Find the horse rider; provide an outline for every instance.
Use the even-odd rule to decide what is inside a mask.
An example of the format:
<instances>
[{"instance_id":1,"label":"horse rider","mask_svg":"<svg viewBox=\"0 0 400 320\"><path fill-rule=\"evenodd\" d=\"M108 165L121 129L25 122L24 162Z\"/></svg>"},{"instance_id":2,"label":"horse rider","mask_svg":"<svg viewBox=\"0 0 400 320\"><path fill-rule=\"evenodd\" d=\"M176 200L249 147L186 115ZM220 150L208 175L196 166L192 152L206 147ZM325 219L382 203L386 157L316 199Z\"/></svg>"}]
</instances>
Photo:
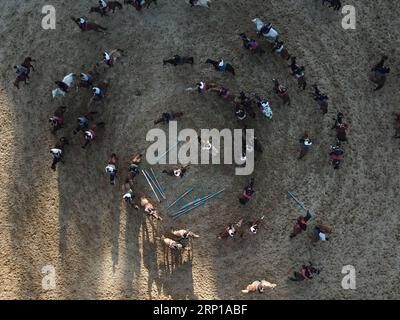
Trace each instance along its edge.
<instances>
[{"instance_id":1,"label":"horse rider","mask_svg":"<svg viewBox=\"0 0 400 320\"><path fill-rule=\"evenodd\" d=\"M334 169L339 169L340 165L340 164L343 159L344 152L340 146L340 142L338 142L335 146L331 146L331 150L329 154L331 159L332 163Z\"/></svg>"},{"instance_id":2,"label":"horse rider","mask_svg":"<svg viewBox=\"0 0 400 320\"><path fill-rule=\"evenodd\" d=\"M100 101L103 97L103 90L99 87L93 87L92 89L93 95L92 97L93 101Z\"/></svg>"},{"instance_id":3,"label":"horse rider","mask_svg":"<svg viewBox=\"0 0 400 320\"><path fill-rule=\"evenodd\" d=\"M81 73L80 76L81 83L83 84L82 86L86 87L90 87L92 85L93 79L91 73L92 72L87 72L89 73Z\"/></svg>"},{"instance_id":4,"label":"horse rider","mask_svg":"<svg viewBox=\"0 0 400 320\"><path fill-rule=\"evenodd\" d=\"M55 170L56 170L56 164L60 161L64 163L63 156L63 151L60 145L58 143L55 147L50 150L51 155L52 153L53 158L53 162L51 166L52 169Z\"/></svg>"},{"instance_id":5,"label":"horse rider","mask_svg":"<svg viewBox=\"0 0 400 320\"><path fill-rule=\"evenodd\" d=\"M198 93L203 94L201 93L205 93L208 89L205 83L203 82L199 82L197 85Z\"/></svg>"},{"instance_id":6,"label":"horse rider","mask_svg":"<svg viewBox=\"0 0 400 320\"><path fill-rule=\"evenodd\" d=\"M64 145L68 145L68 141L65 137L61 137L63 138L60 138L60 142L57 143L54 148L51 149L50 152L51 153L53 157L53 161L51 167L55 172L56 168L57 163L61 161L63 164L64 162L63 156L64 150Z\"/></svg>"},{"instance_id":7,"label":"horse rider","mask_svg":"<svg viewBox=\"0 0 400 320\"><path fill-rule=\"evenodd\" d=\"M386 61L388 58L389 57L385 55L383 56L382 56L381 60L370 70L374 72L375 72L379 70L381 70L386 66L384 66Z\"/></svg>"},{"instance_id":8,"label":"horse rider","mask_svg":"<svg viewBox=\"0 0 400 320\"><path fill-rule=\"evenodd\" d=\"M106 12L108 8L108 1L106 0L99 0L99 7L102 12L102 14L106 15Z\"/></svg>"},{"instance_id":9,"label":"horse rider","mask_svg":"<svg viewBox=\"0 0 400 320\"><path fill-rule=\"evenodd\" d=\"M243 121L246 117L247 115L245 111L240 104L236 104L236 109L235 114L237 118L239 121Z\"/></svg>"},{"instance_id":10,"label":"horse rider","mask_svg":"<svg viewBox=\"0 0 400 320\"><path fill-rule=\"evenodd\" d=\"M187 170L188 165L186 166L181 166L166 170L166 169L161 172L164 173L165 173L170 176L181 177L182 179Z\"/></svg>"},{"instance_id":11,"label":"horse rider","mask_svg":"<svg viewBox=\"0 0 400 320\"><path fill-rule=\"evenodd\" d=\"M259 31L258 34L259 38L262 35L267 35L270 31L272 28L272 23L266 23L268 24L264 24Z\"/></svg>"},{"instance_id":12,"label":"horse rider","mask_svg":"<svg viewBox=\"0 0 400 320\"><path fill-rule=\"evenodd\" d=\"M49 118L49 122L52 127L53 131L53 132L57 131L57 130L62 128L64 121L64 117L61 115L54 114Z\"/></svg>"},{"instance_id":13,"label":"horse rider","mask_svg":"<svg viewBox=\"0 0 400 320\"><path fill-rule=\"evenodd\" d=\"M21 65L15 65L14 68L16 71L17 76L20 77L25 77L29 79L29 70L25 67Z\"/></svg>"},{"instance_id":14,"label":"horse rider","mask_svg":"<svg viewBox=\"0 0 400 320\"><path fill-rule=\"evenodd\" d=\"M105 169L106 173L108 173L110 176L110 183L113 185L115 185L115 180L117 176L117 170L118 172L117 165L118 159L115 153L112 153L109 161L108 164Z\"/></svg>"},{"instance_id":15,"label":"horse rider","mask_svg":"<svg viewBox=\"0 0 400 320\"><path fill-rule=\"evenodd\" d=\"M255 52L259 46L258 42L256 40L248 38L247 37L245 33L241 33L240 36L243 42L243 44L244 48L250 50L251 52Z\"/></svg>"},{"instance_id":16,"label":"horse rider","mask_svg":"<svg viewBox=\"0 0 400 320\"><path fill-rule=\"evenodd\" d=\"M131 163L129 167L129 172L131 173L132 177L134 177L140 173L140 169L139 165L141 162L141 160L142 154L138 154L140 155L135 155L131 161Z\"/></svg>"},{"instance_id":17,"label":"horse rider","mask_svg":"<svg viewBox=\"0 0 400 320\"><path fill-rule=\"evenodd\" d=\"M110 54L106 52L103 52L103 59L104 63L110 67L112 67L113 63L113 60Z\"/></svg>"},{"instance_id":18,"label":"horse rider","mask_svg":"<svg viewBox=\"0 0 400 320\"><path fill-rule=\"evenodd\" d=\"M77 118L78 125L76 129L74 129L73 133L75 134L79 131L83 130L87 128L89 124L89 119L87 115L83 115Z\"/></svg>"},{"instance_id":19,"label":"horse rider","mask_svg":"<svg viewBox=\"0 0 400 320\"><path fill-rule=\"evenodd\" d=\"M86 31L87 29L87 22L86 18L82 17L81 17L77 19L77 22L79 26L82 31Z\"/></svg>"},{"instance_id":20,"label":"horse rider","mask_svg":"<svg viewBox=\"0 0 400 320\"><path fill-rule=\"evenodd\" d=\"M283 41L280 41L276 40L272 49L272 52L280 53L282 52L284 48L284 44Z\"/></svg>"},{"instance_id":21,"label":"horse rider","mask_svg":"<svg viewBox=\"0 0 400 320\"><path fill-rule=\"evenodd\" d=\"M219 71L225 71L226 69L226 64L225 62L221 57L218 61L217 67Z\"/></svg>"},{"instance_id":22,"label":"horse rider","mask_svg":"<svg viewBox=\"0 0 400 320\"><path fill-rule=\"evenodd\" d=\"M97 135L96 134L95 130L93 128L84 132L85 143L82 147L82 148L86 148L86 146L92 142L94 140L95 140Z\"/></svg>"},{"instance_id":23,"label":"horse rider","mask_svg":"<svg viewBox=\"0 0 400 320\"><path fill-rule=\"evenodd\" d=\"M249 201L251 197L255 192L253 188L254 184L254 178L251 178L250 183L245 187L241 198L239 198L239 202L244 205Z\"/></svg>"},{"instance_id":24,"label":"horse rider","mask_svg":"<svg viewBox=\"0 0 400 320\"><path fill-rule=\"evenodd\" d=\"M314 99L321 107L322 110L322 105L325 101L329 100L329 97L324 93L322 93L316 85L313 86L314 90L314 94L313 92ZM326 106L323 110L324 114L328 112L327 108Z\"/></svg>"},{"instance_id":25,"label":"horse rider","mask_svg":"<svg viewBox=\"0 0 400 320\"><path fill-rule=\"evenodd\" d=\"M305 265L302 265L300 272L294 272L294 278L292 277L288 278L292 281L301 281L311 279L313 278L312 274L315 273L319 274L319 271L310 264L309 266Z\"/></svg>"},{"instance_id":26,"label":"horse rider","mask_svg":"<svg viewBox=\"0 0 400 320\"><path fill-rule=\"evenodd\" d=\"M311 139L308 137L308 133L305 133L301 139L299 141L301 144L301 149L300 154L298 158L299 159L301 159L307 154L313 143Z\"/></svg>"}]
</instances>

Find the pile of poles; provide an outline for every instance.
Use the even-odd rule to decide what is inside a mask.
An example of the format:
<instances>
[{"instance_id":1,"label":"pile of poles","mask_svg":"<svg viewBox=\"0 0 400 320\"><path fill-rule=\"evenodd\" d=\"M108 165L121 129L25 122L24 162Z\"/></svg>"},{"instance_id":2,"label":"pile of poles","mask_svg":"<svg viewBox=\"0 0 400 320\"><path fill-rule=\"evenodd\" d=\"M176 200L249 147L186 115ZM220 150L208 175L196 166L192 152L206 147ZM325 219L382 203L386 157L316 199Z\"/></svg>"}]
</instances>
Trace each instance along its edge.
<instances>
[{"instance_id":1,"label":"pile of poles","mask_svg":"<svg viewBox=\"0 0 400 320\"><path fill-rule=\"evenodd\" d=\"M171 214L171 215L174 220L184 215L190 211L203 205L208 201L222 193L225 189L225 188L222 189L216 192L210 193L207 195L194 200L188 203L182 205L180 209L172 213ZM176 200L167 207L167 211L173 206L181 200L187 195L193 191L193 190L192 186L191 188L187 189L182 195L178 196Z\"/></svg>"},{"instance_id":2,"label":"pile of poles","mask_svg":"<svg viewBox=\"0 0 400 320\"><path fill-rule=\"evenodd\" d=\"M152 168L150 169L151 173L150 175L146 170L142 170L142 173L144 177L145 177L155 196L159 203L160 202L161 202L160 198L166 200L165 191L166 190L162 187L154 173L153 169ZM159 193L160 197L158 196L157 192Z\"/></svg>"}]
</instances>

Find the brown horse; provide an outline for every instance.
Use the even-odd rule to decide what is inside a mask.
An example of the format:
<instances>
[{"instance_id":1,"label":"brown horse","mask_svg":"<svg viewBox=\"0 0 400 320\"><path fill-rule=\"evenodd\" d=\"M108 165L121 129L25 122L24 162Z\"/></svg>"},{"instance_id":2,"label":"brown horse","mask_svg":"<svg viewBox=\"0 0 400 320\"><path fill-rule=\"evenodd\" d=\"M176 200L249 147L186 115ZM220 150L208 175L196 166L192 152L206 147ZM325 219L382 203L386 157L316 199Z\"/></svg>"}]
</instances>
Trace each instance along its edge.
<instances>
[{"instance_id":1,"label":"brown horse","mask_svg":"<svg viewBox=\"0 0 400 320\"><path fill-rule=\"evenodd\" d=\"M117 8L120 10L124 7L122 5L120 2L116 1L108 1L108 5L106 10L111 11L112 11L113 14ZM91 7L89 13L96 12L100 14L102 15L100 16L108 16L107 11L102 10L99 6L95 6L97 7Z\"/></svg>"},{"instance_id":2,"label":"brown horse","mask_svg":"<svg viewBox=\"0 0 400 320\"><path fill-rule=\"evenodd\" d=\"M234 102L235 98L235 97L230 90L222 86L217 86L219 87L210 88L209 91L212 92L216 92L218 96L222 97L224 99L229 102Z\"/></svg>"},{"instance_id":3,"label":"brown horse","mask_svg":"<svg viewBox=\"0 0 400 320\"><path fill-rule=\"evenodd\" d=\"M301 145L300 155L299 155L298 159L302 159L308 152L312 145L312 141L309 137L309 135L307 131L305 131L303 135L299 141Z\"/></svg>"},{"instance_id":4,"label":"brown horse","mask_svg":"<svg viewBox=\"0 0 400 320\"><path fill-rule=\"evenodd\" d=\"M56 170L56 166L58 162L60 162L64 163L64 147L69 144L69 143L67 139L68 138L62 137L56 145L50 151L53 157L53 161L51 167L54 171Z\"/></svg>"},{"instance_id":5,"label":"brown horse","mask_svg":"<svg viewBox=\"0 0 400 320\"><path fill-rule=\"evenodd\" d=\"M100 25L94 22L87 21L83 24L80 23L80 18L75 18L71 16L71 19L78 25L82 32L89 31L102 32L100 33L106 34L105 30L107 30L107 28L103 27Z\"/></svg>"},{"instance_id":6,"label":"brown horse","mask_svg":"<svg viewBox=\"0 0 400 320\"><path fill-rule=\"evenodd\" d=\"M131 162L129 168L130 177L129 180L132 184L134 180L134 179L140 172L139 166L142 160L142 154L137 154L132 157Z\"/></svg>"},{"instance_id":7,"label":"brown horse","mask_svg":"<svg viewBox=\"0 0 400 320\"><path fill-rule=\"evenodd\" d=\"M136 9L136 10L140 11L145 5L147 9L149 6L154 2L155 5L158 5L157 0L124 0L124 4L129 4L133 5Z\"/></svg>"},{"instance_id":8,"label":"brown horse","mask_svg":"<svg viewBox=\"0 0 400 320\"><path fill-rule=\"evenodd\" d=\"M140 203L142 207L143 207L146 214L159 220L163 220L162 219L157 212L157 211L154 207L146 197L142 196L141 199Z\"/></svg>"},{"instance_id":9,"label":"brown horse","mask_svg":"<svg viewBox=\"0 0 400 320\"><path fill-rule=\"evenodd\" d=\"M273 90L277 95L277 96L282 99L284 105L288 104L289 106L291 105L291 101L290 97L288 93L288 89L280 84L278 80L274 79L273 78L274 86Z\"/></svg>"}]
</instances>

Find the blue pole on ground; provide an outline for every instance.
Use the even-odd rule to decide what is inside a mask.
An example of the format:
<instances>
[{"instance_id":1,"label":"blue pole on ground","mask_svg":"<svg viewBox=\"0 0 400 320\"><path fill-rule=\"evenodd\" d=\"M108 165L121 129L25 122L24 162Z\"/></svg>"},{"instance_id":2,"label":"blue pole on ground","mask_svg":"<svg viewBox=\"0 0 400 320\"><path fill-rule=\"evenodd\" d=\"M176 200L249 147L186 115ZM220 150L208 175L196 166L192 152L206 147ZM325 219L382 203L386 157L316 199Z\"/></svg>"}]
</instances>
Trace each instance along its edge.
<instances>
[{"instance_id":1,"label":"blue pole on ground","mask_svg":"<svg viewBox=\"0 0 400 320\"><path fill-rule=\"evenodd\" d=\"M177 199L166 208L168 210L170 208L183 198L188 194L193 191L193 187L190 187L189 189L185 191L182 195L178 196Z\"/></svg>"}]
</instances>

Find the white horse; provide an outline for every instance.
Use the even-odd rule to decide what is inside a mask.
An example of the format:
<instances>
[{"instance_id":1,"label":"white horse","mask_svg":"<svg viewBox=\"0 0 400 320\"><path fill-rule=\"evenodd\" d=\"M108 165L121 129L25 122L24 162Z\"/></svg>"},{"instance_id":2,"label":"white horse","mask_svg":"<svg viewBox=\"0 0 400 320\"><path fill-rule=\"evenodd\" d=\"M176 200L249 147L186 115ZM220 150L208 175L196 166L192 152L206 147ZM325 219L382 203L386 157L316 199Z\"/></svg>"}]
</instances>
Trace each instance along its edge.
<instances>
[{"instance_id":1,"label":"white horse","mask_svg":"<svg viewBox=\"0 0 400 320\"><path fill-rule=\"evenodd\" d=\"M242 293L247 293L254 292L259 291L257 292L263 293L266 288L269 288L274 289L277 285L273 283L271 283L265 280L260 280L262 281L255 281L247 286L246 289L242 290Z\"/></svg>"},{"instance_id":2,"label":"white horse","mask_svg":"<svg viewBox=\"0 0 400 320\"><path fill-rule=\"evenodd\" d=\"M189 0L189 3L193 6L199 6L208 7L209 9L211 2L211 0Z\"/></svg>"},{"instance_id":3,"label":"white horse","mask_svg":"<svg viewBox=\"0 0 400 320\"><path fill-rule=\"evenodd\" d=\"M263 33L263 36L267 38L268 39L275 40L279 37L279 33L271 26L271 27L268 33ZM258 31L259 33L263 26L265 26L264 22L261 19L257 18L253 18L252 21L256 26L257 31Z\"/></svg>"},{"instance_id":4,"label":"white horse","mask_svg":"<svg viewBox=\"0 0 400 320\"><path fill-rule=\"evenodd\" d=\"M75 82L76 76L74 73L70 73L63 78L62 82L68 86L70 89ZM66 92L65 92L59 88L52 90L52 94L53 98L62 96L62 97L66 96Z\"/></svg>"}]
</instances>

